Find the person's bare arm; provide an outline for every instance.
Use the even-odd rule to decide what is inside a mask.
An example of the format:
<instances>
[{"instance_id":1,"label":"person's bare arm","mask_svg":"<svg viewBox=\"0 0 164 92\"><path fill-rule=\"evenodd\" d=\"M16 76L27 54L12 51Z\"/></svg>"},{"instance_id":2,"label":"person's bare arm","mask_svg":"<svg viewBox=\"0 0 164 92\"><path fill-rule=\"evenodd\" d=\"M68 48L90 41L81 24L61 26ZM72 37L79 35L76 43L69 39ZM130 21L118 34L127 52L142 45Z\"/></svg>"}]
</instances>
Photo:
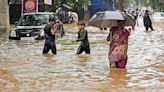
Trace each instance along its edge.
<instances>
[{"instance_id":1,"label":"person's bare arm","mask_svg":"<svg viewBox=\"0 0 164 92\"><path fill-rule=\"evenodd\" d=\"M54 28L50 30L52 35L55 35L56 31L57 31L56 28Z\"/></svg>"},{"instance_id":2,"label":"person's bare arm","mask_svg":"<svg viewBox=\"0 0 164 92\"><path fill-rule=\"evenodd\" d=\"M54 34L57 33L59 30L60 32L61 26L61 24L55 24L51 30L52 35L56 35Z\"/></svg>"}]
</instances>

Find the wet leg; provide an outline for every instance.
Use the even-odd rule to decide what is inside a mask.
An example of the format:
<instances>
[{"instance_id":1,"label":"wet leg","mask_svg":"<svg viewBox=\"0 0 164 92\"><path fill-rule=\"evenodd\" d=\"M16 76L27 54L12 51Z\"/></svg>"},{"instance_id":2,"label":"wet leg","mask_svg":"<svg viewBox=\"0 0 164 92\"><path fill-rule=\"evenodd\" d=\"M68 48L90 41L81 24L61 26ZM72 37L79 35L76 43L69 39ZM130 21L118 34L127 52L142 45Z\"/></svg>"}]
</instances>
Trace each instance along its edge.
<instances>
[{"instance_id":1,"label":"wet leg","mask_svg":"<svg viewBox=\"0 0 164 92\"><path fill-rule=\"evenodd\" d=\"M56 49L56 45L54 41L52 41L51 44L51 50L54 55L58 54L57 53Z\"/></svg>"},{"instance_id":2,"label":"wet leg","mask_svg":"<svg viewBox=\"0 0 164 92\"><path fill-rule=\"evenodd\" d=\"M116 63L115 62L111 62L110 64L110 68L117 68L116 65Z\"/></svg>"},{"instance_id":3,"label":"wet leg","mask_svg":"<svg viewBox=\"0 0 164 92\"><path fill-rule=\"evenodd\" d=\"M152 32L154 30L151 24L150 28Z\"/></svg>"},{"instance_id":4,"label":"wet leg","mask_svg":"<svg viewBox=\"0 0 164 92\"><path fill-rule=\"evenodd\" d=\"M117 68L123 68L123 70L126 66L127 60L122 60L117 63Z\"/></svg>"},{"instance_id":5,"label":"wet leg","mask_svg":"<svg viewBox=\"0 0 164 92\"><path fill-rule=\"evenodd\" d=\"M83 46L81 44L78 48L76 55L77 54L81 54L84 50Z\"/></svg>"},{"instance_id":6,"label":"wet leg","mask_svg":"<svg viewBox=\"0 0 164 92\"><path fill-rule=\"evenodd\" d=\"M90 54L90 48L91 47L87 46L83 49L85 49L85 53L88 54Z\"/></svg>"},{"instance_id":7,"label":"wet leg","mask_svg":"<svg viewBox=\"0 0 164 92\"><path fill-rule=\"evenodd\" d=\"M50 47L49 43L46 39L45 42L42 54L47 54L49 52L50 48Z\"/></svg>"},{"instance_id":8,"label":"wet leg","mask_svg":"<svg viewBox=\"0 0 164 92\"><path fill-rule=\"evenodd\" d=\"M145 27L146 29L147 32L149 27Z\"/></svg>"}]
</instances>

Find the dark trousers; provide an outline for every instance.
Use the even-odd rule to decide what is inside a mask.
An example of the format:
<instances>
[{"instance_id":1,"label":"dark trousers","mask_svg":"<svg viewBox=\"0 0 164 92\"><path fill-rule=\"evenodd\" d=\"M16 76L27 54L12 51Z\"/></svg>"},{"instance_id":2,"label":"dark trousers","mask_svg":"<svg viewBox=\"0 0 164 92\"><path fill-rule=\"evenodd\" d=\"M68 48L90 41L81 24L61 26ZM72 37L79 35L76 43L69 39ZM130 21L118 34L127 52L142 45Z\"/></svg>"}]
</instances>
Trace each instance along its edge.
<instances>
[{"instance_id":1,"label":"dark trousers","mask_svg":"<svg viewBox=\"0 0 164 92\"><path fill-rule=\"evenodd\" d=\"M56 49L56 45L54 40L52 40L46 39L45 42L43 52L43 54L46 54L50 51L48 50L51 50L53 54L57 54Z\"/></svg>"},{"instance_id":2,"label":"dark trousers","mask_svg":"<svg viewBox=\"0 0 164 92\"><path fill-rule=\"evenodd\" d=\"M87 46L80 45L78 48L76 55L77 54L81 54L84 50L86 54L90 54L90 49L89 45Z\"/></svg>"},{"instance_id":3,"label":"dark trousers","mask_svg":"<svg viewBox=\"0 0 164 92\"><path fill-rule=\"evenodd\" d=\"M152 30L154 30L152 26L152 25L148 27L145 27L146 29L147 32L149 28Z\"/></svg>"}]
</instances>

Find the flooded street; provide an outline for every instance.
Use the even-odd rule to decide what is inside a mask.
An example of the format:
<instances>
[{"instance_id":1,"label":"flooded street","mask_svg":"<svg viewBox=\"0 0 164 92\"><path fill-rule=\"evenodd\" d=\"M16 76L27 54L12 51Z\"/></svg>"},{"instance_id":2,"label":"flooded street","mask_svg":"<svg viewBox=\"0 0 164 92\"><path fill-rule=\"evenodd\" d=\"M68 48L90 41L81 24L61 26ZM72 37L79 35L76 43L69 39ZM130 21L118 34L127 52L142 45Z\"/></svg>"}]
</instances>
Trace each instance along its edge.
<instances>
[{"instance_id":1,"label":"flooded street","mask_svg":"<svg viewBox=\"0 0 164 92\"><path fill-rule=\"evenodd\" d=\"M164 92L164 21L156 22L154 26L155 31L145 32L145 28L143 27L142 20L138 20L141 24L138 26L136 26L136 30L131 32L131 35L129 39L128 62L126 70L109 70L109 63L107 55L108 53L108 44L106 40L107 34L108 36L108 31L100 31L99 29L92 27L87 27L89 35L89 39L91 47L91 55L81 54L83 55L77 55L75 54L78 47L79 43L75 41L77 37L77 29L76 25L71 24L65 25L66 35L62 38L58 38L56 42L57 48L57 55L55 56L51 55L51 53L48 55L42 55L42 51L44 43L44 40L38 41L34 41L32 38L28 39L24 39L20 41L8 40L8 33L0 33L0 92Z\"/></svg>"}]
</instances>

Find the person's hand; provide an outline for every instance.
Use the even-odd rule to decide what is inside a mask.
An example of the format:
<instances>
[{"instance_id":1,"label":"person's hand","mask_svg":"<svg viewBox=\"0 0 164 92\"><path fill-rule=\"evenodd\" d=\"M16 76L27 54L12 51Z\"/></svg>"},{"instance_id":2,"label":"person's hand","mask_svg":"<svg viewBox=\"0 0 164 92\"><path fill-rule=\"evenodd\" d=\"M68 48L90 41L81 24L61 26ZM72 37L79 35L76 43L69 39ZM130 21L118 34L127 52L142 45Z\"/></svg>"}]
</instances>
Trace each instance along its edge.
<instances>
[{"instance_id":1,"label":"person's hand","mask_svg":"<svg viewBox=\"0 0 164 92\"><path fill-rule=\"evenodd\" d=\"M130 28L128 28L128 30L130 33L132 29Z\"/></svg>"},{"instance_id":2,"label":"person's hand","mask_svg":"<svg viewBox=\"0 0 164 92\"><path fill-rule=\"evenodd\" d=\"M76 39L76 43L77 42L80 40Z\"/></svg>"},{"instance_id":3,"label":"person's hand","mask_svg":"<svg viewBox=\"0 0 164 92\"><path fill-rule=\"evenodd\" d=\"M50 30L52 35L55 35L54 29L52 29Z\"/></svg>"},{"instance_id":4,"label":"person's hand","mask_svg":"<svg viewBox=\"0 0 164 92\"><path fill-rule=\"evenodd\" d=\"M76 40L72 40L72 43L78 42Z\"/></svg>"},{"instance_id":5,"label":"person's hand","mask_svg":"<svg viewBox=\"0 0 164 92\"><path fill-rule=\"evenodd\" d=\"M108 41L109 46L111 42L112 41Z\"/></svg>"}]
</instances>

